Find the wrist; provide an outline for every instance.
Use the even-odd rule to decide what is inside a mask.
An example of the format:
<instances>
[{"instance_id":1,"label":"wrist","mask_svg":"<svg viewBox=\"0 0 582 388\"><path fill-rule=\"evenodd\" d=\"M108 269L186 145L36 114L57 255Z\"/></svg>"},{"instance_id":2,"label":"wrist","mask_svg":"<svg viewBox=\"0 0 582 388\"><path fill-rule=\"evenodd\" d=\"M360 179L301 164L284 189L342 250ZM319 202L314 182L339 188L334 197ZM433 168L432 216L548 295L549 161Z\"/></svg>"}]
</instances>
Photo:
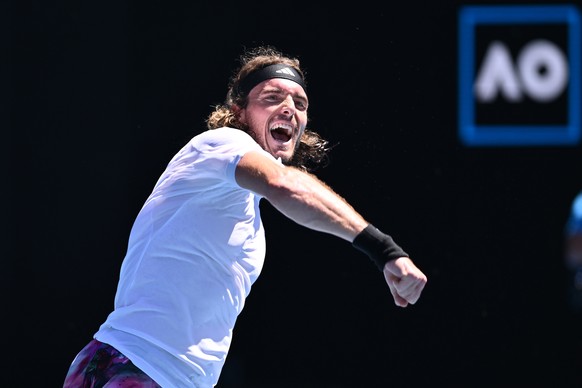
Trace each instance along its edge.
<instances>
[{"instance_id":1,"label":"wrist","mask_svg":"<svg viewBox=\"0 0 582 388\"><path fill-rule=\"evenodd\" d=\"M402 257L409 257L409 255L398 245L394 242L391 236L384 233L372 225L370 224L360 232L355 238L352 243L353 247L366 254L379 269L381 271L383 271L385 264L390 261Z\"/></svg>"}]
</instances>

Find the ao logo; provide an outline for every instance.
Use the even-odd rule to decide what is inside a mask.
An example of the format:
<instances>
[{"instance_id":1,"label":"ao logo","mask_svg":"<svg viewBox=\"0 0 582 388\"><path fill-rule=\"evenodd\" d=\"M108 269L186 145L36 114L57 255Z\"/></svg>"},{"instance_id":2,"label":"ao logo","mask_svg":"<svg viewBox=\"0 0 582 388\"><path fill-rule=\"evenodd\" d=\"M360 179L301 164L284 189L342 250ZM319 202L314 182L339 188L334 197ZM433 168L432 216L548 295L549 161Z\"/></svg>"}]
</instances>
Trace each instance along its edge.
<instances>
[{"instance_id":1,"label":"ao logo","mask_svg":"<svg viewBox=\"0 0 582 388\"><path fill-rule=\"evenodd\" d=\"M545 40L534 40L527 44L519 53L514 66L509 48L502 41L495 41L491 43L486 53L484 61L476 79L474 90L477 99L481 102L491 102L500 94L509 102L519 102L523 100L525 94L534 100L541 102L546 102L554 100L565 91L568 83L568 61L562 50L553 42Z\"/></svg>"},{"instance_id":2,"label":"ao logo","mask_svg":"<svg viewBox=\"0 0 582 388\"><path fill-rule=\"evenodd\" d=\"M581 20L578 8L573 5L507 5L503 6L466 6L461 8L459 15L459 31L458 127L460 140L467 146L527 146L576 145L580 142L582 130L581 110L582 100Z\"/></svg>"}]
</instances>

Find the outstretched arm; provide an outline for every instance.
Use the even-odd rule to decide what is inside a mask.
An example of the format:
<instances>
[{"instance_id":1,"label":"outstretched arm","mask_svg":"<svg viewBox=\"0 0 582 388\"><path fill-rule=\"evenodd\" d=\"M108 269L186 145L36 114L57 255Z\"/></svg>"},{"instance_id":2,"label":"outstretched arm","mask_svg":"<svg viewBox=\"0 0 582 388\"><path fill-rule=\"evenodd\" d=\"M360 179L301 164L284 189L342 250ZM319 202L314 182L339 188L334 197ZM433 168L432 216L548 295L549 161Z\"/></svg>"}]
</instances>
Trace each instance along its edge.
<instances>
[{"instance_id":1,"label":"outstretched arm","mask_svg":"<svg viewBox=\"0 0 582 388\"><path fill-rule=\"evenodd\" d=\"M237 183L242 187L250 190L262 196L270 202L273 206L287 217L301 225L311 229L331 234L350 242L354 240L355 236L367 226L368 222L358 213L341 197L326 185L314 176L292 167L283 166L258 152L249 152L242 157L237 166L236 173Z\"/></svg>"},{"instance_id":2,"label":"outstretched arm","mask_svg":"<svg viewBox=\"0 0 582 388\"><path fill-rule=\"evenodd\" d=\"M354 247L368 255L383 273L396 305L402 307L416 303L427 281L426 276L391 238L374 227L361 216L351 205L324 183L314 176L292 167L283 166L258 152L249 152L242 157L237 166L236 179L239 185L260 195L266 199L285 216L305 227L334 235L352 243Z\"/></svg>"}]
</instances>

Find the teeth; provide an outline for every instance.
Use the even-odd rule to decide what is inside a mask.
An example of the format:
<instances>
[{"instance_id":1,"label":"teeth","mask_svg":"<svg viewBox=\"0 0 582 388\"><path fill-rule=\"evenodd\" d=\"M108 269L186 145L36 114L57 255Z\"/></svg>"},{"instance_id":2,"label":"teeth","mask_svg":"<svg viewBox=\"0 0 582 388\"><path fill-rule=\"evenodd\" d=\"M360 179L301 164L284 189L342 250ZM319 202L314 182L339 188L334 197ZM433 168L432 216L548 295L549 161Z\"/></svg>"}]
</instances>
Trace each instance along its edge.
<instances>
[{"instance_id":1,"label":"teeth","mask_svg":"<svg viewBox=\"0 0 582 388\"><path fill-rule=\"evenodd\" d=\"M282 142L286 142L290 141L293 135L293 126L286 122L284 123L275 123L271 125L269 129L273 138L278 141Z\"/></svg>"},{"instance_id":2,"label":"teeth","mask_svg":"<svg viewBox=\"0 0 582 388\"><path fill-rule=\"evenodd\" d=\"M281 129L285 130L288 134L291 134L293 130L293 126L285 123L277 123L279 124L274 124L274 125L270 127L270 131L273 131L277 129L281 130Z\"/></svg>"}]
</instances>

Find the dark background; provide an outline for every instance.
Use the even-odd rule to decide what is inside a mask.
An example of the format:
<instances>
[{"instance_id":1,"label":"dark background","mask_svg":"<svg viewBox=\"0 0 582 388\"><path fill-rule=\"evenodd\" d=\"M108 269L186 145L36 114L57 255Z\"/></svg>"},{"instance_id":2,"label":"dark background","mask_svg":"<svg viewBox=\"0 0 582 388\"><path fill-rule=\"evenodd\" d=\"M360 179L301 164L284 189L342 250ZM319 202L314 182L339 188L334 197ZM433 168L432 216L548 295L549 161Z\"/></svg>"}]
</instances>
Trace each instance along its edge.
<instances>
[{"instance_id":1,"label":"dark background","mask_svg":"<svg viewBox=\"0 0 582 388\"><path fill-rule=\"evenodd\" d=\"M69 365L111 310L119 270L131 224L166 163L185 142L204 128L205 118L226 93L226 83L243 48L269 43L302 60L309 86L311 126L335 144L329 165L316 173L355 206L371 222L393 235L428 276L429 281L419 303L404 310L395 306L382 276L365 257L342 240L297 226L272 209L266 201L262 204L268 241L267 261L235 329L233 343L219 388L307 387L548 386L582 386L582 318L567 307L568 274L563 266L563 229L572 199L581 188L582 146L466 148L457 137L457 12L467 1L313 3L278 1L177 1L37 1L0 4L0 34L2 38L2 109L4 182L2 196L4 206L2 286L5 357L2 387L60 387Z\"/></svg>"}]
</instances>

